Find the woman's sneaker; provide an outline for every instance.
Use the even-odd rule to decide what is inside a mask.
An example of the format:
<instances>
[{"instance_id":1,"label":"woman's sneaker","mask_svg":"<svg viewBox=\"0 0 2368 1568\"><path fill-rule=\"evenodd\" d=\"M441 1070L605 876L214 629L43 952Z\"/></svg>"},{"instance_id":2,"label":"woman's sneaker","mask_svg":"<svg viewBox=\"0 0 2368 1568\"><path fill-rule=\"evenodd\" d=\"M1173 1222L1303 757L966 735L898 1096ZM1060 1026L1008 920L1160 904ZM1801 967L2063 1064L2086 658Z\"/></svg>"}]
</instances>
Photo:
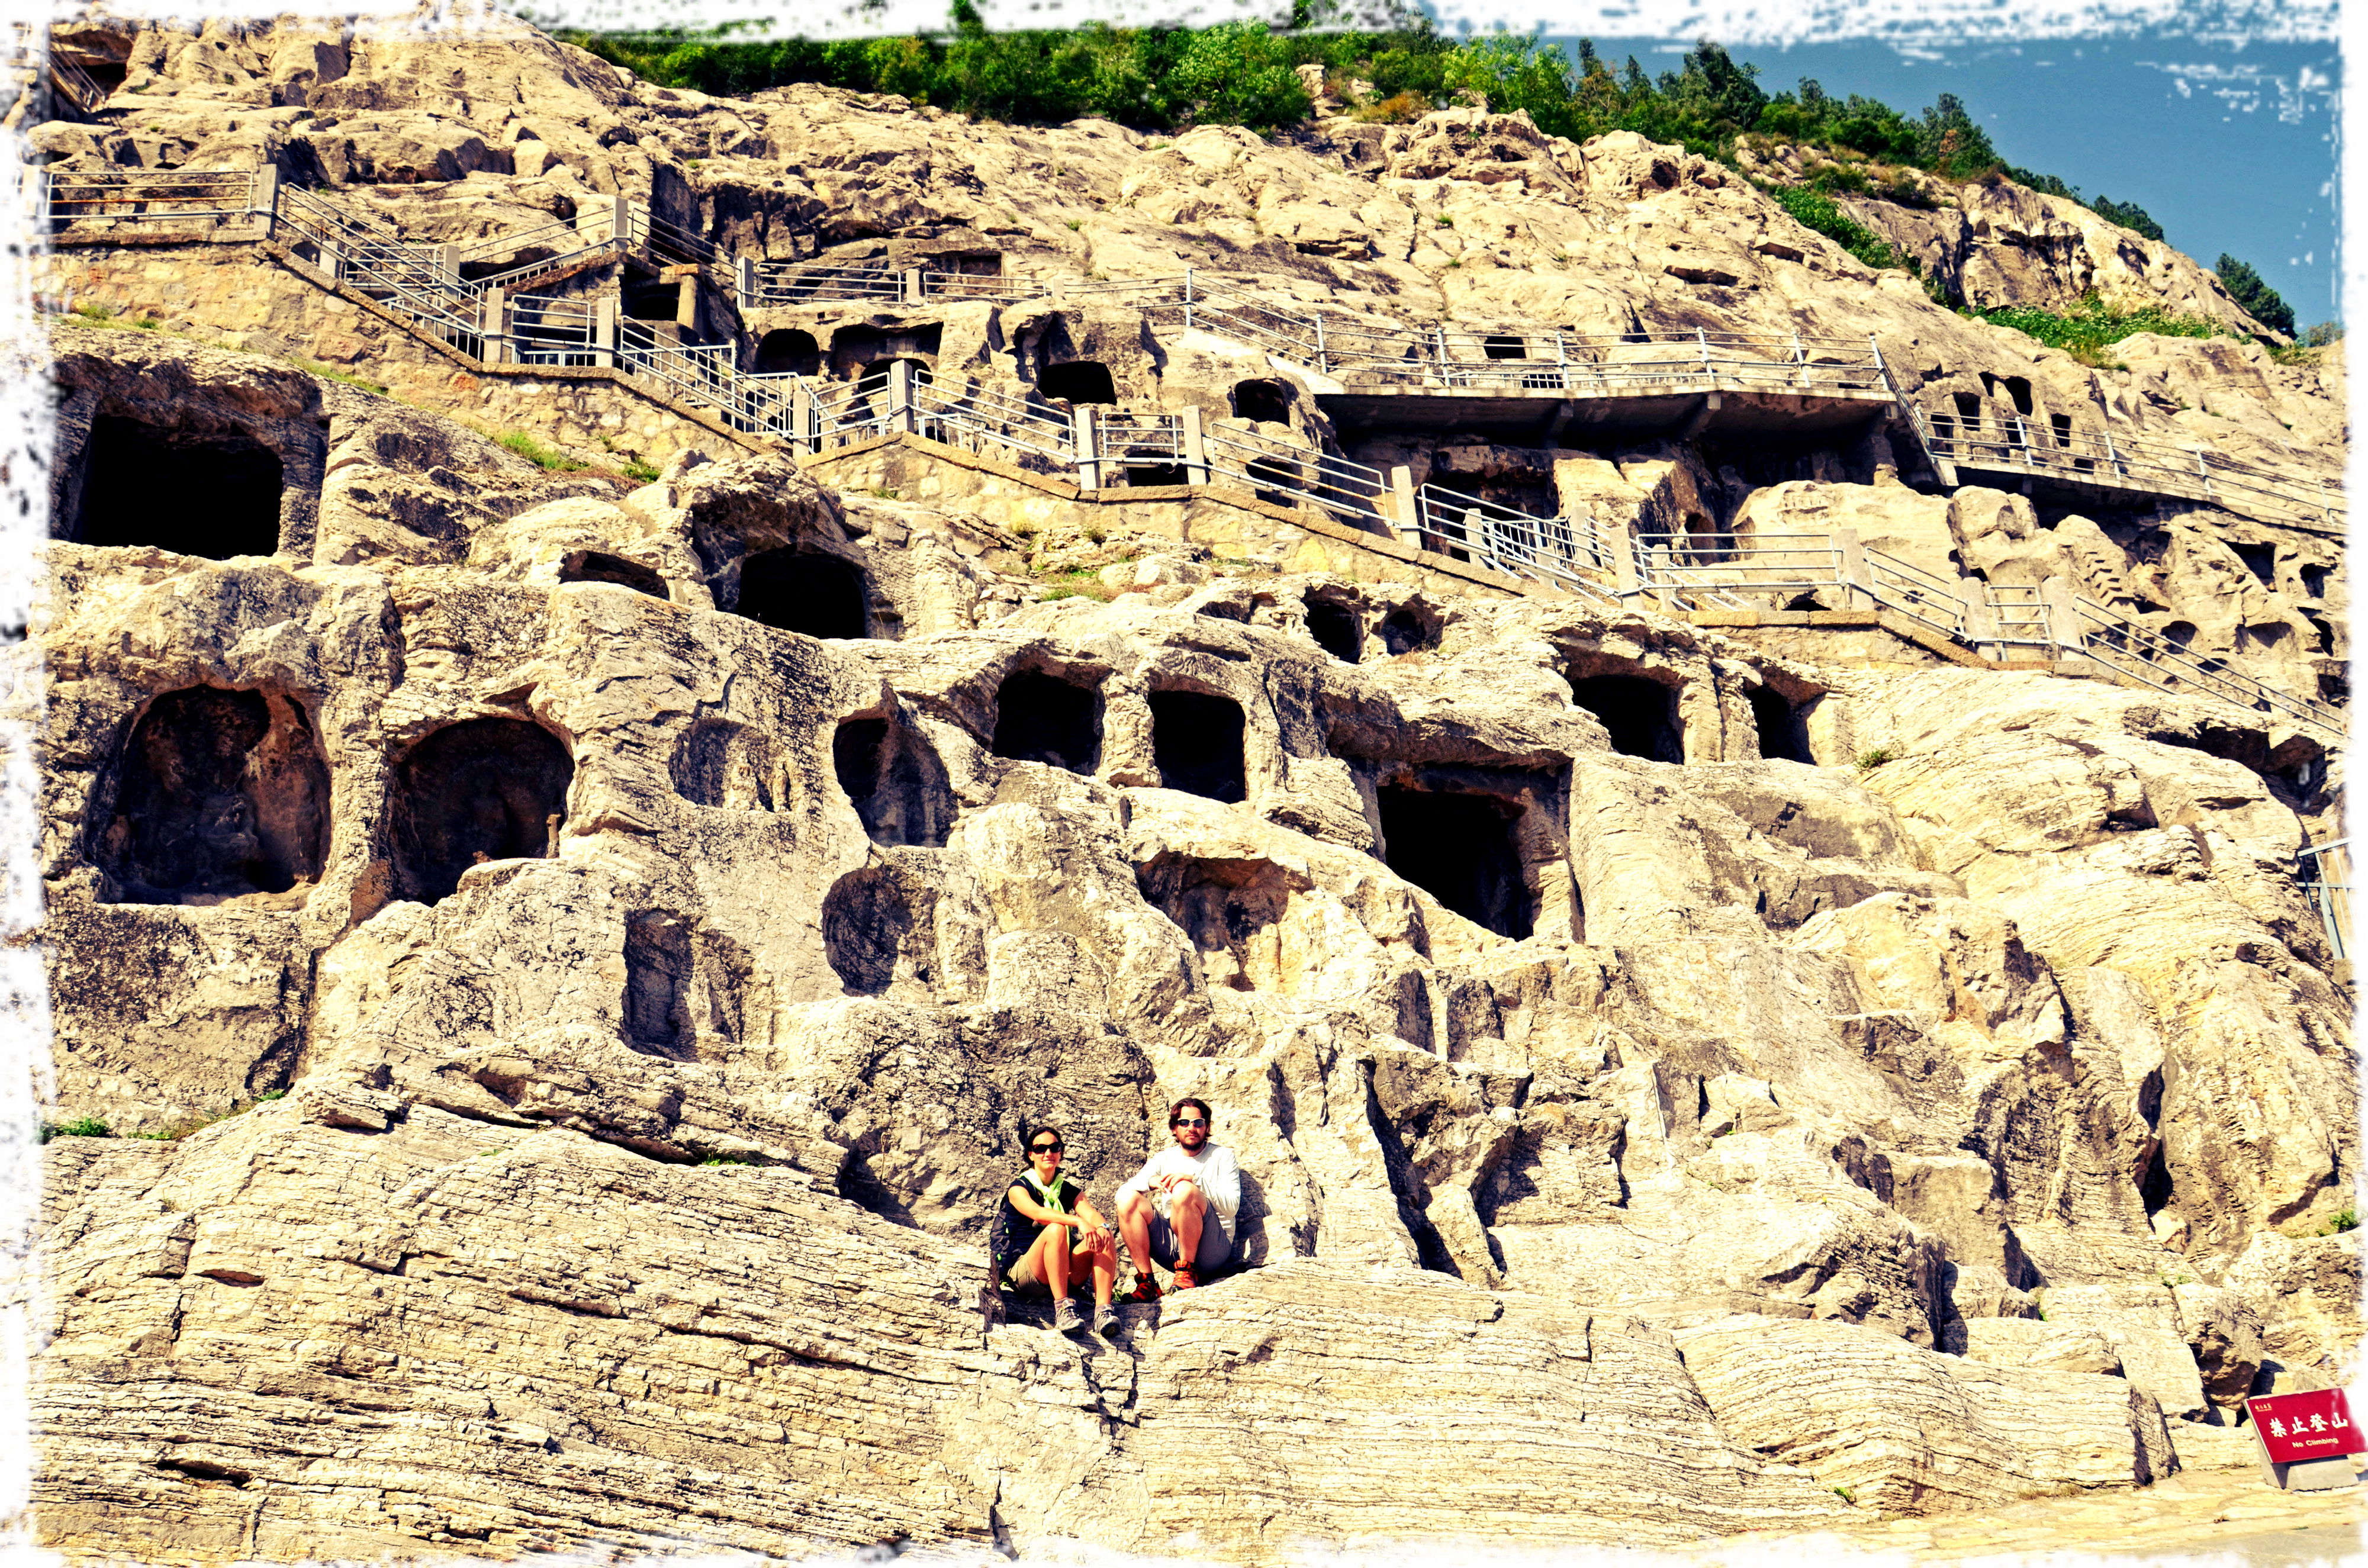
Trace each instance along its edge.
<instances>
[{"instance_id":1,"label":"woman's sneaker","mask_svg":"<svg viewBox=\"0 0 2368 1568\"><path fill-rule=\"evenodd\" d=\"M1065 1334L1076 1332L1085 1325L1073 1302L1064 1297L1056 1301L1053 1316L1053 1326L1056 1332Z\"/></svg>"},{"instance_id":2,"label":"woman's sneaker","mask_svg":"<svg viewBox=\"0 0 2368 1568\"><path fill-rule=\"evenodd\" d=\"M1098 1335L1106 1336L1120 1322L1114 1306L1105 1303L1096 1308L1093 1317L1093 1331Z\"/></svg>"}]
</instances>

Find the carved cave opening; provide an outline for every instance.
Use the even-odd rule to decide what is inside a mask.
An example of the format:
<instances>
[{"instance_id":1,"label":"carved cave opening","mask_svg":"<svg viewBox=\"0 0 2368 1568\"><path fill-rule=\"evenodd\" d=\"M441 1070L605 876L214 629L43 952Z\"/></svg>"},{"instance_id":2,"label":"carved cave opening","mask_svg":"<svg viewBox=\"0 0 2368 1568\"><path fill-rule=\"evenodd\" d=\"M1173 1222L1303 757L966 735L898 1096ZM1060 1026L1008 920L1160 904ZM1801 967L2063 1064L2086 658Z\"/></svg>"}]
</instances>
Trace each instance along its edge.
<instances>
[{"instance_id":1,"label":"carved cave opening","mask_svg":"<svg viewBox=\"0 0 2368 1568\"><path fill-rule=\"evenodd\" d=\"M1040 370L1037 381L1039 392L1046 399L1066 401L1074 404L1092 403L1113 404L1119 400L1109 367L1097 361L1078 360L1044 364Z\"/></svg>"},{"instance_id":2,"label":"carved cave opening","mask_svg":"<svg viewBox=\"0 0 2368 1568\"><path fill-rule=\"evenodd\" d=\"M1423 605L1405 605L1395 609L1383 619L1377 630L1385 652L1394 656L1436 647L1443 628L1437 614Z\"/></svg>"},{"instance_id":3,"label":"carved cave opening","mask_svg":"<svg viewBox=\"0 0 2368 1568\"><path fill-rule=\"evenodd\" d=\"M1328 654L1346 663L1356 664L1360 658L1362 635L1358 618L1348 607L1328 599L1312 597L1304 600L1306 626L1311 636Z\"/></svg>"},{"instance_id":4,"label":"carved cave opening","mask_svg":"<svg viewBox=\"0 0 2368 1568\"><path fill-rule=\"evenodd\" d=\"M1235 416L1254 422L1286 425L1290 424L1290 402L1285 389L1276 381L1260 379L1240 381L1232 391Z\"/></svg>"},{"instance_id":5,"label":"carved cave opening","mask_svg":"<svg viewBox=\"0 0 2368 1568\"><path fill-rule=\"evenodd\" d=\"M1798 710L1782 694L1763 685L1751 690L1750 700L1762 758L1810 763L1804 730Z\"/></svg>"},{"instance_id":6,"label":"carved cave opening","mask_svg":"<svg viewBox=\"0 0 2368 1568\"><path fill-rule=\"evenodd\" d=\"M251 893L279 893L317 880L324 860L329 827L330 781L311 726L301 706L284 695L200 687L165 693L154 699L134 725L115 767L110 817L97 841L95 860L117 882L117 900L123 903L207 904Z\"/></svg>"},{"instance_id":7,"label":"carved cave opening","mask_svg":"<svg viewBox=\"0 0 2368 1568\"><path fill-rule=\"evenodd\" d=\"M538 725L518 720L489 718L463 722L435 732L412 747L396 766L389 813L396 896L434 903L453 892L463 871L483 861L546 857L564 816L574 766L566 746Z\"/></svg>"},{"instance_id":8,"label":"carved cave opening","mask_svg":"<svg viewBox=\"0 0 2368 1568\"><path fill-rule=\"evenodd\" d=\"M833 737L833 759L837 782L849 798L871 842L885 846L943 847L954 813L954 801L948 776L932 745L899 716L895 722L883 718L853 718L840 723Z\"/></svg>"},{"instance_id":9,"label":"carved cave opening","mask_svg":"<svg viewBox=\"0 0 2368 1568\"><path fill-rule=\"evenodd\" d=\"M568 557L560 573L562 582L606 583L620 585L663 600L669 597L664 578L652 568L614 554L598 551L586 551Z\"/></svg>"},{"instance_id":10,"label":"carved cave opening","mask_svg":"<svg viewBox=\"0 0 2368 1568\"><path fill-rule=\"evenodd\" d=\"M876 996L891 989L899 958L912 945L916 917L905 883L894 867L872 865L839 877L825 895L821 914L826 960L848 993ZM927 983L930 969L925 958L916 965L916 977Z\"/></svg>"},{"instance_id":11,"label":"carved cave opening","mask_svg":"<svg viewBox=\"0 0 2368 1568\"><path fill-rule=\"evenodd\" d=\"M868 588L860 567L835 556L787 548L765 551L748 557L742 564L735 612L767 626L818 638L861 639L868 634Z\"/></svg>"},{"instance_id":12,"label":"carved cave opening","mask_svg":"<svg viewBox=\"0 0 2368 1568\"><path fill-rule=\"evenodd\" d=\"M623 1000L622 1034L628 1047L646 1053L670 1057L684 1054L692 1036L689 1006L694 969L689 924L678 916L663 911L640 911L627 916L624 955L627 974Z\"/></svg>"},{"instance_id":13,"label":"carved cave opening","mask_svg":"<svg viewBox=\"0 0 2368 1568\"><path fill-rule=\"evenodd\" d=\"M821 371L823 357L819 343L812 334L795 329L776 329L766 334L758 342L753 367L757 374L792 374L808 378L817 377Z\"/></svg>"},{"instance_id":14,"label":"carved cave opening","mask_svg":"<svg viewBox=\"0 0 2368 1568\"><path fill-rule=\"evenodd\" d=\"M1039 761L1090 776L1098 766L1101 733L1101 701L1099 687L1079 686L1040 672L1021 671L1006 677L996 694L997 714L990 750L995 756L1010 759Z\"/></svg>"},{"instance_id":15,"label":"carved cave opening","mask_svg":"<svg viewBox=\"0 0 2368 1568\"><path fill-rule=\"evenodd\" d=\"M162 427L135 419L103 415L95 419L81 458L83 483L79 515L58 536L94 546L148 546L212 559L274 554L279 550L283 472L279 455L249 437L228 432L189 432Z\"/></svg>"},{"instance_id":16,"label":"carved cave opening","mask_svg":"<svg viewBox=\"0 0 2368 1568\"><path fill-rule=\"evenodd\" d=\"M1385 863L1401 877L1429 892L1446 907L1498 934L1518 939L1531 936L1534 918L1533 901L1523 879L1516 830L1523 807L1494 795L1439 792L1385 786L1377 791Z\"/></svg>"},{"instance_id":17,"label":"carved cave opening","mask_svg":"<svg viewBox=\"0 0 2368 1568\"><path fill-rule=\"evenodd\" d=\"M1226 697L1186 691L1156 691L1149 694L1155 760L1163 786L1227 803L1238 803L1247 798L1243 738L1246 717L1239 704Z\"/></svg>"},{"instance_id":18,"label":"carved cave opening","mask_svg":"<svg viewBox=\"0 0 2368 1568\"><path fill-rule=\"evenodd\" d=\"M1574 701L1599 719L1608 731L1614 750L1622 755L1663 762L1682 763L1684 759L1682 731L1676 718L1676 691L1661 683L1642 676L1600 675L1572 680Z\"/></svg>"}]
</instances>

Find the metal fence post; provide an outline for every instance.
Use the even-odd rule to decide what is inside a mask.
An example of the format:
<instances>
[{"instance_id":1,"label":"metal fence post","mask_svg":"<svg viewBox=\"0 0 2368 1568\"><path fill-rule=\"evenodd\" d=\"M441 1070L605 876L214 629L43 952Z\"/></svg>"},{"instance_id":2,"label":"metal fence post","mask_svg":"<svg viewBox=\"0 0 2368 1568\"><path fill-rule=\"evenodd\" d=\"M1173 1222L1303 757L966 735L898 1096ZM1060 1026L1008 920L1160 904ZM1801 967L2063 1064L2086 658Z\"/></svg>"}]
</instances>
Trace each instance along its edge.
<instances>
[{"instance_id":1,"label":"metal fence post","mask_svg":"<svg viewBox=\"0 0 2368 1568\"><path fill-rule=\"evenodd\" d=\"M620 195L613 199L609 212L611 237L621 249L632 249L635 244L632 205L630 199Z\"/></svg>"},{"instance_id":2,"label":"metal fence post","mask_svg":"<svg viewBox=\"0 0 2368 1568\"><path fill-rule=\"evenodd\" d=\"M1328 358L1323 313L1319 312L1314 316L1316 368L1320 373L1328 374Z\"/></svg>"},{"instance_id":3,"label":"metal fence post","mask_svg":"<svg viewBox=\"0 0 2368 1568\"><path fill-rule=\"evenodd\" d=\"M818 413L812 386L801 378L793 382L791 394L791 416L793 450L813 455L820 450Z\"/></svg>"},{"instance_id":4,"label":"metal fence post","mask_svg":"<svg viewBox=\"0 0 2368 1568\"><path fill-rule=\"evenodd\" d=\"M1956 585L1961 606L1964 642L1985 659L2002 661L2009 655L2004 644L1999 621L1986 582L1979 579L1960 578Z\"/></svg>"},{"instance_id":5,"label":"metal fence post","mask_svg":"<svg viewBox=\"0 0 2368 1568\"><path fill-rule=\"evenodd\" d=\"M448 243L438 248L438 267L443 280L458 286L462 284L461 254L461 246L456 243Z\"/></svg>"},{"instance_id":6,"label":"metal fence post","mask_svg":"<svg viewBox=\"0 0 2368 1568\"><path fill-rule=\"evenodd\" d=\"M1698 343L1701 350L1702 361L1702 372L1706 381L1712 379L1713 374L1711 353L1707 339L1705 328L1698 326L1697 331Z\"/></svg>"},{"instance_id":7,"label":"metal fence post","mask_svg":"<svg viewBox=\"0 0 2368 1568\"><path fill-rule=\"evenodd\" d=\"M1081 491L1098 491L1100 487L1100 466L1095 406L1091 404L1076 408L1072 414L1073 442L1078 476L1078 486Z\"/></svg>"},{"instance_id":8,"label":"metal fence post","mask_svg":"<svg viewBox=\"0 0 2368 1568\"><path fill-rule=\"evenodd\" d=\"M925 286L923 271L919 268L908 268L902 273L903 288L902 297L905 303L918 304L925 300Z\"/></svg>"},{"instance_id":9,"label":"metal fence post","mask_svg":"<svg viewBox=\"0 0 2368 1568\"><path fill-rule=\"evenodd\" d=\"M2217 505L2204 452L2200 449L2195 452L2199 474L2202 479L2205 499Z\"/></svg>"},{"instance_id":10,"label":"metal fence post","mask_svg":"<svg viewBox=\"0 0 2368 1568\"><path fill-rule=\"evenodd\" d=\"M1195 269L1188 267L1184 276L1184 324L1188 331L1193 329L1195 324Z\"/></svg>"},{"instance_id":11,"label":"metal fence post","mask_svg":"<svg viewBox=\"0 0 2368 1568\"><path fill-rule=\"evenodd\" d=\"M1185 407L1179 417L1179 441L1188 485L1207 485L1211 476L1202 411L1196 404Z\"/></svg>"},{"instance_id":12,"label":"metal fence post","mask_svg":"<svg viewBox=\"0 0 2368 1568\"><path fill-rule=\"evenodd\" d=\"M757 289L756 263L753 257L742 256L735 259L734 267L735 301L737 309L744 312L756 309Z\"/></svg>"},{"instance_id":13,"label":"metal fence post","mask_svg":"<svg viewBox=\"0 0 2368 1568\"><path fill-rule=\"evenodd\" d=\"M2059 577L2047 577L2040 585L2040 598L2045 622L2044 637L2058 650L2058 658L2066 650L2077 653L2086 649L2080 616L2070 584Z\"/></svg>"}]
</instances>

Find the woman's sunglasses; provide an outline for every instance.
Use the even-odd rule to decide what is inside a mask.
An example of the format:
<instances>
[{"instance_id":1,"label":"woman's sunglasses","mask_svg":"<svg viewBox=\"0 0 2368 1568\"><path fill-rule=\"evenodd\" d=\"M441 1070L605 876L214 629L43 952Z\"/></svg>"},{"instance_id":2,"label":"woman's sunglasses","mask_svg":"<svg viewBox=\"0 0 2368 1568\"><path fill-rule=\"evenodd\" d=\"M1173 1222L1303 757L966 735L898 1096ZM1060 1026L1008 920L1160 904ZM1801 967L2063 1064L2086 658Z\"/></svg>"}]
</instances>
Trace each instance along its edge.
<instances>
[{"instance_id":1,"label":"woman's sunglasses","mask_svg":"<svg viewBox=\"0 0 2368 1568\"><path fill-rule=\"evenodd\" d=\"M1030 1153L1060 1153L1064 1152L1064 1145L1057 1143L1030 1145Z\"/></svg>"}]
</instances>

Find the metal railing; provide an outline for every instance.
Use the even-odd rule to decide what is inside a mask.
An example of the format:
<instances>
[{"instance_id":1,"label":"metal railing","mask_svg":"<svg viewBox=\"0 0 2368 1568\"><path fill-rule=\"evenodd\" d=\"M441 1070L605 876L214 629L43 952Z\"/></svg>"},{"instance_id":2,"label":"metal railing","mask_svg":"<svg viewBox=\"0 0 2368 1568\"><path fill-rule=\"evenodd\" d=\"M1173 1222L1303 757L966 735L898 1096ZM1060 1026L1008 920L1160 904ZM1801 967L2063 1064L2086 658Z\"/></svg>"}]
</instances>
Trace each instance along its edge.
<instances>
[{"instance_id":1,"label":"metal railing","mask_svg":"<svg viewBox=\"0 0 2368 1568\"><path fill-rule=\"evenodd\" d=\"M1863 552L1867 574L1866 587L1877 603L1952 640L1965 641L1965 608L1958 580L1946 578L1883 551L1869 546Z\"/></svg>"},{"instance_id":2,"label":"metal railing","mask_svg":"<svg viewBox=\"0 0 2368 1568\"><path fill-rule=\"evenodd\" d=\"M2333 958L2347 960L2351 946L2351 934L2349 835L2327 844L2305 846L2297 855L2297 881L2322 918Z\"/></svg>"},{"instance_id":3,"label":"metal railing","mask_svg":"<svg viewBox=\"0 0 2368 1568\"><path fill-rule=\"evenodd\" d=\"M1996 628L1998 643L2008 646L2052 648L2055 645L2049 607L2038 585L1987 585L1985 590Z\"/></svg>"},{"instance_id":4,"label":"metal railing","mask_svg":"<svg viewBox=\"0 0 2368 1568\"><path fill-rule=\"evenodd\" d=\"M2064 639L2063 645L2123 676L2166 692L2192 691L2214 696L2245 709L2271 712L2310 726L2340 740L2343 734L2343 715L2320 704L2295 698L2226 667L2222 660L2197 657L2148 629L2114 615L2082 597L2073 600L2081 623L2078 641Z\"/></svg>"},{"instance_id":5,"label":"metal railing","mask_svg":"<svg viewBox=\"0 0 2368 1568\"><path fill-rule=\"evenodd\" d=\"M1755 535L1742 540L1701 540L1691 535L1639 535L1632 540L1639 591L1665 596L1691 609L1699 604L1737 609L1822 590L1845 589L1850 585L1843 571L1843 551L1829 535Z\"/></svg>"},{"instance_id":6,"label":"metal railing","mask_svg":"<svg viewBox=\"0 0 2368 1568\"><path fill-rule=\"evenodd\" d=\"M97 222L123 222L243 219L255 213L255 173L250 170L208 171L51 173L44 183L44 219L56 227Z\"/></svg>"},{"instance_id":7,"label":"metal railing","mask_svg":"<svg viewBox=\"0 0 2368 1568\"><path fill-rule=\"evenodd\" d=\"M53 49L48 57L48 67L55 97L64 100L79 117L87 121L96 120L110 93L76 62L59 54Z\"/></svg>"}]
</instances>

